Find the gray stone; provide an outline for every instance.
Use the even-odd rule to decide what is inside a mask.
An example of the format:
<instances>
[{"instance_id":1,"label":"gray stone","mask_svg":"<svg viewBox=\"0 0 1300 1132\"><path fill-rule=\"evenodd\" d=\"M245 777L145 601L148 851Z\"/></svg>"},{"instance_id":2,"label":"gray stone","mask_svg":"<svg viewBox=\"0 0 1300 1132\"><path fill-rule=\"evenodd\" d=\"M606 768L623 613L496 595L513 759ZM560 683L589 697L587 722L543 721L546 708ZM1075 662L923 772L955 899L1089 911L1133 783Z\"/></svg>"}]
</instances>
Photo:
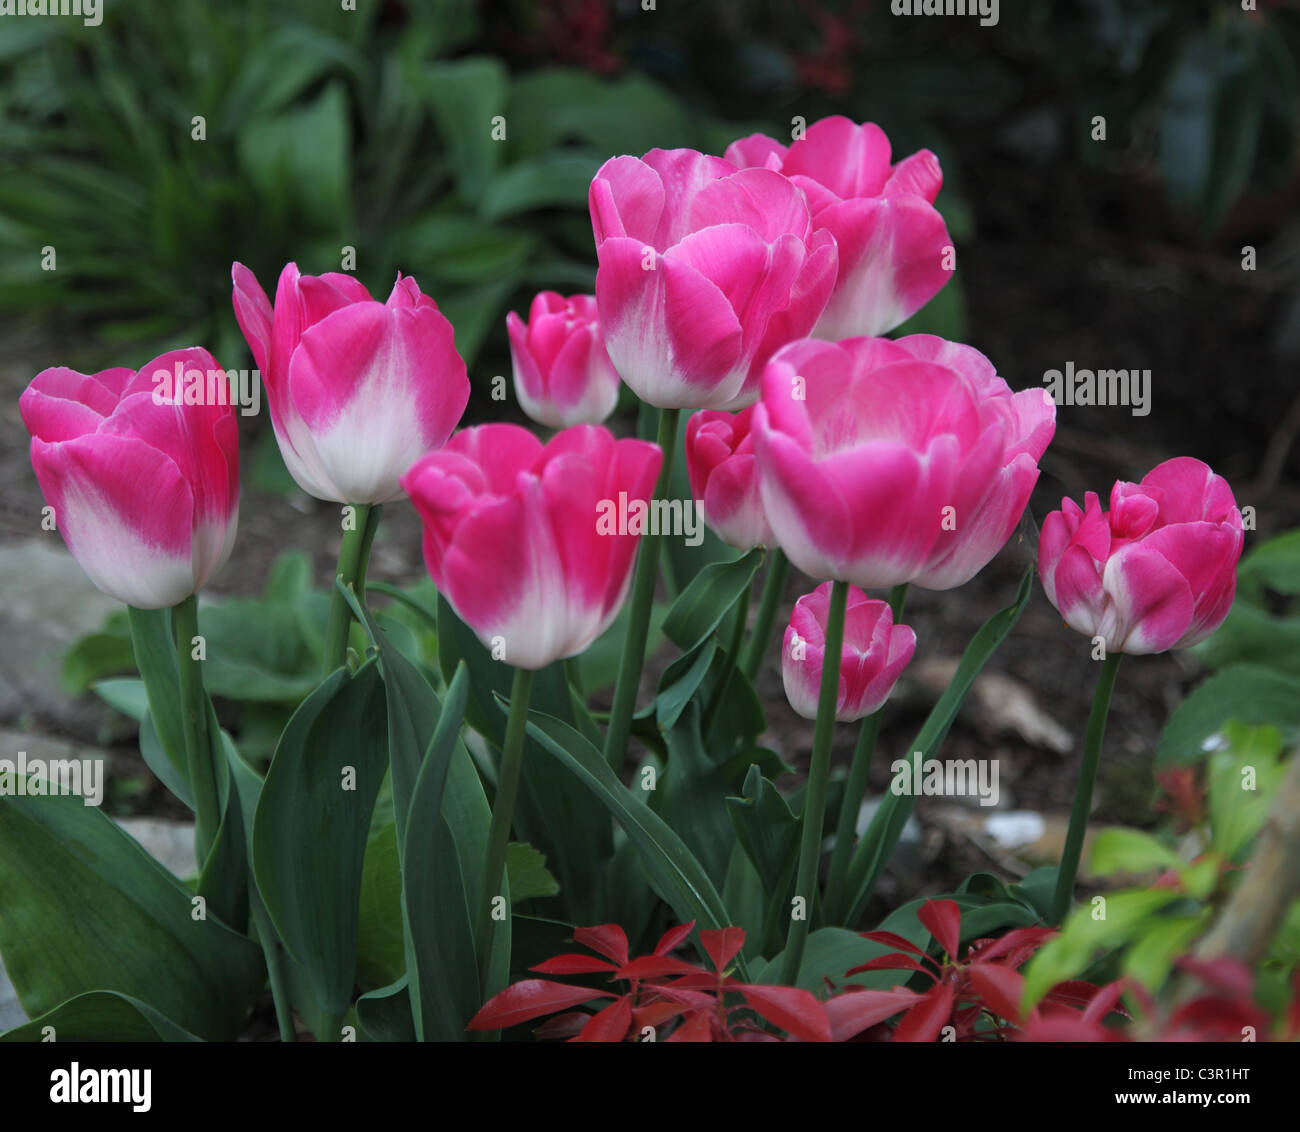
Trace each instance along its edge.
<instances>
[{"instance_id":1,"label":"gray stone","mask_svg":"<svg viewBox=\"0 0 1300 1132\"><path fill-rule=\"evenodd\" d=\"M99 735L108 714L105 706L95 696L70 697L60 685L59 672L63 653L76 639L99 628L110 611L121 605L94 587L54 531L43 536L0 548L0 576L5 578L5 601L0 608L0 639L7 645L0 653L0 720L26 727L38 725L91 741Z\"/></svg>"}]
</instances>

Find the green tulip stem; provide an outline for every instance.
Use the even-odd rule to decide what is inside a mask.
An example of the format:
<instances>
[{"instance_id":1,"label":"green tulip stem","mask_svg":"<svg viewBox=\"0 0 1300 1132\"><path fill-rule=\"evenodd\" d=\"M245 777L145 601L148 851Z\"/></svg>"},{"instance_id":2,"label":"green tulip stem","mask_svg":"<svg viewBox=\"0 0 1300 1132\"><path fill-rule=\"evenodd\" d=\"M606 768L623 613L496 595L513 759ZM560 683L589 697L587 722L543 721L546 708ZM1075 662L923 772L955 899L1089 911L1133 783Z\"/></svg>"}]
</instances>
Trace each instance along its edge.
<instances>
[{"instance_id":1,"label":"green tulip stem","mask_svg":"<svg viewBox=\"0 0 1300 1132\"><path fill-rule=\"evenodd\" d=\"M796 985L816 896L831 750L838 699L841 656L848 591L848 582L834 581L825 633L825 643L813 747L803 807L800 850L795 897L802 900L802 906L791 908L791 921L777 984L788 986Z\"/></svg>"},{"instance_id":2,"label":"green tulip stem","mask_svg":"<svg viewBox=\"0 0 1300 1132\"><path fill-rule=\"evenodd\" d=\"M359 503L353 506L353 525L344 531L338 559L336 575L345 585L353 588L359 600L364 600L364 582L369 551L377 525L379 508ZM323 674L327 675L346 663L349 632L352 620L352 615L344 596L335 585L332 594L324 657Z\"/></svg>"},{"instance_id":3,"label":"green tulip stem","mask_svg":"<svg viewBox=\"0 0 1300 1132\"><path fill-rule=\"evenodd\" d=\"M659 563L663 534L646 532L642 535L635 566L627 631L619 667L604 750L604 758L615 771L621 770L630 735L632 718L642 670ZM657 440L664 457L654 492L654 499L668 498L676 447L680 410L675 408L660 409Z\"/></svg>"},{"instance_id":4,"label":"green tulip stem","mask_svg":"<svg viewBox=\"0 0 1300 1132\"><path fill-rule=\"evenodd\" d=\"M768 647L776 613L783 595L789 568L789 561L779 547L772 546L768 548L770 562L766 573L753 632L742 662L742 671L752 684L755 680Z\"/></svg>"},{"instance_id":5,"label":"green tulip stem","mask_svg":"<svg viewBox=\"0 0 1300 1132\"><path fill-rule=\"evenodd\" d=\"M1082 763L1065 844L1052 903L1050 923L1059 927L1069 909L1089 815L1110 702L1122 652L1108 652L1099 675L1088 725Z\"/></svg>"},{"instance_id":6,"label":"green tulip stem","mask_svg":"<svg viewBox=\"0 0 1300 1132\"><path fill-rule=\"evenodd\" d=\"M178 665L181 715L188 774L196 818L196 856L201 868L215 840L220 824L220 810L216 779L212 762L207 731L208 714L200 661L194 656L198 634L197 611L197 595L192 594L173 608L173 621Z\"/></svg>"},{"instance_id":7,"label":"green tulip stem","mask_svg":"<svg viewBox=\"0 0 1300 1132\"><path fill-rule=\"evenodd\" d=\"M858 816L866 790L880 724L883 707L863 720L845 788L829 869L826 904L826 923L838 926L848 911L842 905ZM889 599L894 625L899 623L908 587L904 583L893 587Z\"/></svg>"},{"instance_id":8,"label":"green tulip stem","mask_svg":"<svg viewBox=\"0 0 1300 1132\"><path fill-rule=\"evenodd\" d=\"M494 901L501 896L510 833L521 774L525 742L528 705L534 673L529 669L515 668L506 727L488 837L487 850L475 943L478 950L480 983L485 998L495 991L488 986L491 963Z\"/></svg>"}]
</instances>

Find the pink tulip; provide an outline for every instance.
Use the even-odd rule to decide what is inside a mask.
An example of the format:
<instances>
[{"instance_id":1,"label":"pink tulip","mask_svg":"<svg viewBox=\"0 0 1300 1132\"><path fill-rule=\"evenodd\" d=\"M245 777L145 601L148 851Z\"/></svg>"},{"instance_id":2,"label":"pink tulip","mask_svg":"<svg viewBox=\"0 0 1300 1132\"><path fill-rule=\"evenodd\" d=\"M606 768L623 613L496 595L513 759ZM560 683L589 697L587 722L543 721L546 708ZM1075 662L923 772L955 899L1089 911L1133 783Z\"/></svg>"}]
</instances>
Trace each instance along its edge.
<instances>
[{"instance_id":1,"label":"pink tulip","mask_svg":"<svg viewBox=\"0 0 1300 1132\"><path fill-rule=\"evenodd\" d=\"M944 253L952 245L944 221L932 205L943 183L938 159L928 150L921 150L892 166L890 141L875 123L856 124L840 115L819 120L788 148L761 134L735 141L725 153L735 165L764 167L784 174L806 194L815 228L830 231L838 246L838 272L834 291L812 334L830 341L856 335L880 335L896 327L925 305L949 281L952 265Z\"/></svg>"},{"instance_id":2,"label":"pink tulip","mask_svg":"<svg viewBox=\"0 0 1300 1132\"><path fill-rule=\"evenodd\" d=\"M238 262L232 266L234 310L264 381L274 430L287 468L302 490L317 498L341 503L376 504L400 498L399 476L422 454L445 443L466 407L469 389L465 363L455 349L452 327L431 298L422 294L413 278L399 276L386 303L375 302L362 284L349 274L301 275L295 263L287 264L280 277L274 310L251 271Z\"/></svg>"},{"instance_id":3,"label":"pink tulip","mask_svg":"<svg viewBox=\"0 0 1300 1132\"><path fill-rule=\"evenodd\" d=\"M929 589L949 589L968 581L999 551L1016 527L1038 475L1037 463L1055 431L1055 404L1042 388L1013 393L984 356L972 348L925 334L896 340L857 338L835 343L805 340L786 346L767 365L753 424L764 508L779 545L798 568L813 577L848 581L867 588L910 582Z\"/></svg>"},{"instance_id":4,"label":"pink tulip","mask_svg":"<svg viewBox=\"0 0 1300 1132\"><path fill-rule=\"evenodd\" d=\"M239 480L237 423L225 372L207 350L193 348L165 353L136 372L120 367L87 376L63 367L42 370L23 393L18 406L31 438L31 458L39 485L69 549L98 589L138 609L173 607L203 587L230 555L237 527Z\"/></svg>"},{"instance_id":5,"label":"pink tulip","mask_svg":"<svg viewBox=\"0 0 1300 1132\"><path fill-rule=\"evenodd\" d=\"M516 396L525 414L542 425L557 429L584 423L598 424L607 418L617 405L620 378L607 352L598 320L595 296L577 295L567 299L553 291L539 292L532 302L526 325L513 310L506 316Z\"/></svg>"},{"instance_id":6,"label":"pink tulip","mask_svg":"<svg viewBox=\"0 0 1300 1132\"><path fill-rule=\"evenodd\" d=\"M846 723L872 714L884 704L914 653L916 642L915 631L907 625L895 625L888 602L870 599L857 587L849 586L835 719ZM805 719L816 720L825 649L825 636L833 583L825 582L796 601L784 638L782 674L787 697L793 709Z\"/></svg>"},{"instance_id":7,"label":"pink tulip","mask_svg":"<svg viewBox=\"0 0 1300 1132\"><path fill-rule=\"evenodd\" d=\"M657 445L632 439L617 440L602 426L574 426L559 433L545 446L528 430L508 424L490 424L460 431L443 449L421 458L401 480L424 523L424 556L431 578L456 611L499 660L533 670L583 651L613 622L629 588L640 528L604 523L611 509L626 516L636 500L650 501L663 457Z\"/></svg>"},{"instance_id":8,"label":"pink tulip","mask_svg":"<svg viewBox=\"0 0 1300 1132\"><path fill-rule=\"evenodd\" d=\"M720 411L700 411L691 416L686 429L685 450L687 469L693 497L702 501L705 520L725 543L744 550L774 542L763 508L759 490L752 424L755 406L736 414Z\"/></svg>"},{"instance_id":9,"label":"pink tulip","mask_svg":"<svg viewBox=\"0 0 1300 1132\"><path fill-rule=\"evenodd\" d=\"M1037 565L1046 594L1069 626L1091 637L1103 637L1107 651L1144 654L1189 647L1207 638L1226 618L1235 595L1236 567L1244 542L1242 518L1228 483L1199 460L1183 456L1161 463L1137 484L1119 481L1112 488L1109 513L1101 509L1097 494L1088 491L1083 510L1068 498L1042 522Z\"/></svg>"},{"instance_id":10,"label":"pink tulip","mask_svg":"<svg viewBox=\"0 0 1300 1132\"><path fill-rule=\"evenodd\" d=\"M595 291L609 353L623 379L642 400L659 407L740 409L756 400L761 366L775 349L810 332L827 301L837 268L834 241L828 232L815 233L804 195L787 179L768 169L739 170L726 160L685 149L651 151L642 158L618 156L602 165L591 185L589 199L599 265Z\"/></svg>"}]
</instances>

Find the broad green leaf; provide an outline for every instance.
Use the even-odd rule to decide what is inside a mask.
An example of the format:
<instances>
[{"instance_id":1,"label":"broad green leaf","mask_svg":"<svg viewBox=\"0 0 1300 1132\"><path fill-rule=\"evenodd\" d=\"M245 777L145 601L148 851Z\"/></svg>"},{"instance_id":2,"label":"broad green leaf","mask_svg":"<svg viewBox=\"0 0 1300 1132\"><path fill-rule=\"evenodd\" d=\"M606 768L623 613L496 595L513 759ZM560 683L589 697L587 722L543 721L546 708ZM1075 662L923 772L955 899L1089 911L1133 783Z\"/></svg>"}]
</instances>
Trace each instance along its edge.
<instances>
[{"instance_id":1,"label":"broad green leaf","mask_svg":"<svg viewBox=\"0 0 1300 1132\"><path fill-rule=\"evenodd\" d=\"M506 869L509 885L510 898L512 906L527 900L552 896L559 892L559 885L546 866L546 857L528 843L512 842L507 847Z\"/></svg>"},{"instance_id":2,"label":"broad green leaf","mask_svg":"<svg viewBox=\"0 0 1300 1132\"><path fill-rule=\"evenodd\" d=\"M377 665L371 661L351 676L343 668L331 673L293 715L278 747L261 790L253 831L253 861L258 887L279 937L308 978L325 1013L339 1018L347 1011L355 974L362 868L372 809L384 772L385 741L382 693Z\"/></svg>"},{"instance_id":3,"label":"broad green leaf","mask_svg":"<svg viewBox=\"0 0 1300 1132\"><path fill-rule=\"evenodd\" d=\"M355 1008L359 1032L363 1040L373 1042L413 1042L417 1040L413 1022L412 1005L408 994L407 979L405 974L389 985L364 994L358 999Z\"/></svg>"},{"instance_id":4,"label":"broad green leaf","mask_svg":"<svg viewBox=\"0 0 1300 1132\"><path fill-rule=\"evenodd\" d=\"M727 797L726 802L739 842L769 892L778 887L782 878L788 874L798 841L798 820L779 791L754 765L747 771L741 797Z\"/></svg>"},{"instance_id":5,"label":"broad green leaf","mask_svg":"<svg viewBox=\"0 0 1300 1132\"><path fill-rule=\"evenodd\" d=\"M469 911L481 890L491 813L475 768L458 736L468 696L467 675L461 670L450 678L448 697L455 686L456 701L446 713L424 675L387 640L374 618L349 589L344 591L351 608L364 625L379 654L387 708L390 768L397 841L403 868L407 977L415 970L414 947L427 972L406 988L418 1030L444 1034L447 1040L464 1040L463 1027L478 1004L477 963L437 969L430 939L440 940L452 957L463 949L462 923L474 923ZM491 980L504 980L509 962L509 921L497 932L492 949ZM424 866L413 873L406 853L413 851ZM440 640L450 627L439 612ZM422 885L416 905L410 902L416 884ZM440 813L441 821L427 820L432 813ZM430 808L439 794L439 808ZM415 808L418 791L421 809Z\"/></svg>"},{"instance_id":6,"label":"broad green leaf","mask_svg":"<svg viewBox=\"0 0 1300 1132\"><path fill-rule=\"evenodd\" d=\"M1110 876L1120 872L1139 874L1154 870L1176 869L1182 867L1183 861L1174 851L1150 835L1137 830L1122 828L1101 830L1094 842L1090 859L1091 871L1098 876Z\"/></svg>"},{"instance_id":7,"label":"broad green leaf","mask_svg":"<svg viewBox=\"0 0 1300 1132\"><path fill-rule=\"evenodd\" d=\"M620 782L599 751L561 720L530 710L528 729L543 747L570 769L606 806L639 850L653 888L672 908L681 921L696 919L702 927L721 928L730 924L724 904L699 861L689 851L678 835L639 798Z\"/></svg>"},{"instance_id":8,"label":"broad green leaf","mask_svg":"<svg viewBox=\"0 0 1300 1132\"><path fill-rule=\"evenodd\" d=\"M720 624L744 591L750 586L764 555L762 548L756 548L734 561L710 564L698 573L682 591L670 609L663 623L664 634L686 653L693 652Z\"/></svg>"},{"instance_id":9,"label":"broad green leaf","mask_svg":"<svg viewBox=\"0 0 1300 1132\"><path fill-rule=\"evenodd\" d=\"M488 185L482 199L481 212L484 217L495 220L540 208L585 208L591 181L602 161L596 154L556 151L513 166L497 174Z\"/></svg>"},{"instance_id":10,"label":"broad green leaf","mask_svg":"<svg viewBox=\"0 0 1300 1132\"><path fill-rule=\"evenodd\" d=\"M405 956L402 926L401 879L395 822L390 821L369 839L364 859L359 904L357 952L357 982L368 989L386 986L402 976L405 970Z\"/></svg>"},{"instance_id":11,"label":"broad green leaf","mask_svg":"<svg viewBox=\"0 0 1300 1132\"><path fill-rule=\"evenodd\" d=\"M1057 983L1079 977L1099 952L1116 948L1148 929L1152 919L1166 906L1180 898L1176 890L1166 888L1113 893L1079 907L1068 917L1060 933L1041 948L1023 969L1026 978L1024 1008L1028 1012Z\"/></svg>"},{"instance_id":12,"label":"broad green leaf","mask_svg":"<svg viewBox=\"0 0 1300 1132\"><path fill-rule=\"evenodd\" d=\"M403 904L407 924L406 969L417 1040L465 1041L465 1027L484 996L478 979L474 925L480 889L464 883L458 847L446 821L426 821L422 815L444 814L443 801L453 754L464 753L459 739L468 689L468 669L461 664L450 684L411 796L402 854ZM493 949L504 949L508 963L509 919L499 937L494 933Z\"/></svg>"},{"instance_id":13,"label":"broad green leaf","mask_svg":"<svg viewBox=\"0 0 1300 1132\"><path fill-rule=\"evenodd\" d=\"M0 1042L40 1042L47 1039L51 1030L55 1042L197 1042L199 1038L171 1021L145 1002L114 991L90 991L74 997L36 1018L0 1035Z\"/></svg>"},{"instance_id":14,"label":"broad green leaf","mask_svg":"<svg viewBox=\"0 0 1300 1132\"><path fill-rule=\"evenodd\" d=\"M1156 768L1193 763L1202 760L1219 745L1224 725L1232 719L1247 724L1276 724L1288 740L1300 732L1300 680L1257 665L1235 664L1211 676L1196 687L1172 712L1161 735L1156 752Z\"/></svg>"},{"instance_id":15,"label":"broad green leaf","mask_svg":"<svg viewBox=\"0 0 1300 1132\"><path fill-rule=\"evenodd\" d=\"M1232 861L1264 824L1285 769L1280 762L1282 747L1281 734L1276 727L1266 725L1248 728L1234 722L1224 729L1228 747L1210 755L1208 780L1210 821L1213 847L1225 860Z\"/></svg>"},{"instance_id":16,"label":"broad green leaf","mask_svg":"<svg viewBox=\"0 0 1300 1132\"><path fill-rule=\"evenodd\" d=\"M493 171L499 164L505 138L492 136L497 127L509 130L504 116L507 102L508 76L502 61L488 56L476 56L435 64L427 69L425 81L429 105L444 143L450 151L460 196L467 204L481 203Z\"/></svg>"},{"instance_id":17,"label":"broad green leaf","mask_svg":"<svg viewBox=\"0 0 1300 1132\"><path fill-rule=\"evenodd\" d=\"M127 678L105 679L96 680L92 687L93 691L111 707L138 722L142 721L148 710L148 701L143 680L133 677Z\"/></svg>"},{"instance_id":18,"label":"broad green leaf","mask_svg":"<svg viewBox=\"0 0 1300 1132\"><path fill-rule=\"evenodd\" d=\"M264 982L263 959L255 946L211 915L195 920L193 894L100 811L71 796L23 797L3 796L0 802L0 953L26 1014L35 1018L81 993L110 991L141 1000L183 1029L209 1040L231 1040L241 1031L248 1008Z\"/></svg>"},{"instance_id":19,"label":"broad green leaf","mask_svg":"<svg viewBox=\"0 0 1300 1132\"><path fill-rule=\"evenodd\" d=\"M1206 909L1195 915L1168 917L1146 926L1126 953L1121 968L1124 975L1134 978L1153 994L1159 990L1169 975L1178 956L1186 953L1209 919L1212 910Z\"/></svg>"}]
</instances>

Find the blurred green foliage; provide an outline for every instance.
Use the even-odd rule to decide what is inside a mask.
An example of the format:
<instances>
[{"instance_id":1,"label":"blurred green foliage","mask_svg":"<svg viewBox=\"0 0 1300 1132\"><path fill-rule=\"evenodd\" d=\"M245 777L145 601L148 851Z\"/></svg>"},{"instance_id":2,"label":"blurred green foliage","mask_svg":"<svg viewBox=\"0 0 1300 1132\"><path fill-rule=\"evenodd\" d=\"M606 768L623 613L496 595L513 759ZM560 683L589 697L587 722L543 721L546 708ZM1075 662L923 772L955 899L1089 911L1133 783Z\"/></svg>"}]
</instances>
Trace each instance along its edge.
<instances>
[{"instance_id":1,"label":"blurred green foliage","mask_svg":"<svg viewBox=\"0 0 1300 1132\"><path fill-rule=\"evenodd\" d=\"M832 0L775 5L753 0L657 7L613 0L358 0L355 11L321 1L115 0L95 28L74 19L6 21L0 37L0 314L46 312L60 329L92 326L85 363L115 364L170 345L206 343L226 365L246 364L247 353L229 308L229 266L237 258L252 267L269 291L289 259L311 274L343 267L344 248L355 248L355 273L382 297L398 269L413 274L451 318L470 367L509 307L521 308L538 289L590 290L595 268L585 188L606 156L664 145L721 151L730 139L758 129L784 137L795 122L841 112L884 125L899 156L929 145L944 163L948 184L939 203L959 244L975 236L956 161L958 146L996 135L1017 115L1042 110L1065 124L1075 162L1103 159L1110 149L1086 143L1092 116L1107 114L1109 138L1148 156L1182 213L1211 230L1246 189L1274 187L1294 175L1300 63L1300 14L1263 0L1257 13L1209 0L1003 0L996 28L971 20L894 18L887 4ZM966 307L957 281L909 328L963 336ZM504 336L497 333L477 375L484 379L508 366ZM53 247L58 270L42 270L46 247Z\"/></svg>"}]
</instances>

